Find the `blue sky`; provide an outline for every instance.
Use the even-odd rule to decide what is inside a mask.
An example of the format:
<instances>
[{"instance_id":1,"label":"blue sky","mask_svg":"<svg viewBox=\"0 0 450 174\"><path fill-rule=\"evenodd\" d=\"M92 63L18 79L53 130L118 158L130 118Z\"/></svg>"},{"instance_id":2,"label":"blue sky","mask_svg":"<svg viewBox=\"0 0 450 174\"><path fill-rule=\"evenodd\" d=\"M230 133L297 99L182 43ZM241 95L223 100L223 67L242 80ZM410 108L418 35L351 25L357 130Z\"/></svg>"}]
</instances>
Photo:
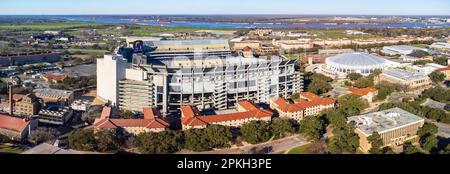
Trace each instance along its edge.
<instances>
[{"instance_id":1,"label":"blue sky","mask_svg":"<svg viewBox=\"0 0 450 174\"><path fill-rule=\"evenodd\" d=\"M450 0L0 0L0 14L37 14L41 15L68 14L362 14L385 15L450 15Z\"/></svg>"}]
</instances>

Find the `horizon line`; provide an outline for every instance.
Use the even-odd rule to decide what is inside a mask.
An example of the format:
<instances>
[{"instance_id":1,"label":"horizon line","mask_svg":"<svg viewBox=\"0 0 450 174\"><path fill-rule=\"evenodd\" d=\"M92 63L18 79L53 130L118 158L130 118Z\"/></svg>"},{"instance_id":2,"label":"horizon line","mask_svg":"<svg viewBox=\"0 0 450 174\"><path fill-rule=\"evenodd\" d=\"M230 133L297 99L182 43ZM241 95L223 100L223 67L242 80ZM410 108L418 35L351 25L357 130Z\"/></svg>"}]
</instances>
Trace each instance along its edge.
<instances>
[{"instance_id":1,"label":"horizon line","mask_svg":"<svg viewBox=\"0 0 450 174\"><path fill-rule=\"evenodd\" d=\"M112 16L117 16L130 15L134 16L147 15L168 15L166 16L175 15L181 15L202 16L218 16L216 15L233 16L239 15L246 16L258 16L269 15L280 16L284 15L299 16L348 16L449 16L450 18L450 14L286 14L272 13L262 14L264 13L256 14L238 14L240 13L232 14L168 14L170 13L164 14L154 14L148 13L150 14L0 14L0 16L65 16L69 15L78 16L88 16L92 15L105 16L107 15Z\"/></svg>"}]
</instances>

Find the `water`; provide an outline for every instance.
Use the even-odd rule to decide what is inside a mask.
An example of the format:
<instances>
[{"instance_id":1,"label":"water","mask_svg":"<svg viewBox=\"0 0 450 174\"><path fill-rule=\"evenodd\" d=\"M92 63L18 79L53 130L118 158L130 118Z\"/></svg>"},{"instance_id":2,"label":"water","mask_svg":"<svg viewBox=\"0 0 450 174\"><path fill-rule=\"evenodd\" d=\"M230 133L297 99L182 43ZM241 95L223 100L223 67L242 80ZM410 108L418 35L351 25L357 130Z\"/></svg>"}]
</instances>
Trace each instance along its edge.
<instances>
[{"instance_id":1,"label":"water","mask_svg":"<svg viewBox=\"0 0 450 174\"><path fill-rule=\"evenodd\" d=\"M90 22L102 23L125 24L133 24L146 25L157 26L180 27L210 28L227 28L231 29L236 28L324 28L324 29L328 28L332 29L333 28L349 29L356 28L419 28L442 27L450 27L450 23L437 24L419 23L406 22L402 23L384 24L370 24L366 23L360 24L335 24L313 23L303 24L305 23L275 23L271 24L257 23L236 23L214 22L192 22L174 21L170 23L165 24L161 24L155 21L148 21L111 18L107 17L100 17L78 16L70 16L66 17L60 17L68 20Z\"/></svg>"}]
</instances>

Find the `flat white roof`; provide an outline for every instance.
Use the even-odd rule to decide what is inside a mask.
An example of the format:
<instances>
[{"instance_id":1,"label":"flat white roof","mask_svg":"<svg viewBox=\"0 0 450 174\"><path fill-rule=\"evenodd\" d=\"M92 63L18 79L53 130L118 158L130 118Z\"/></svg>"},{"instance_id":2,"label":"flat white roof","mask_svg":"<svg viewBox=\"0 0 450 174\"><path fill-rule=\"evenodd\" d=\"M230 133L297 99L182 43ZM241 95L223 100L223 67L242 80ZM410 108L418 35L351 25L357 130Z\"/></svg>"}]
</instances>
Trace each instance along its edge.
<instances>
[{"instance_id":1,"label":"flat white roof","mask_svg":"<svg viewBox=\"0 0 450 174\"><path fill-rule=\"evenodd\" d=\"M416 115L408 112L399 108L394 108L376 112L374 112L362 115L349 117L348 120L350 122L355 122L358 129L368 136L375 132L382 133L382 132L394 129L411 124L419 122L424 120L423 118Z\"/></svg>"}]
</instances>

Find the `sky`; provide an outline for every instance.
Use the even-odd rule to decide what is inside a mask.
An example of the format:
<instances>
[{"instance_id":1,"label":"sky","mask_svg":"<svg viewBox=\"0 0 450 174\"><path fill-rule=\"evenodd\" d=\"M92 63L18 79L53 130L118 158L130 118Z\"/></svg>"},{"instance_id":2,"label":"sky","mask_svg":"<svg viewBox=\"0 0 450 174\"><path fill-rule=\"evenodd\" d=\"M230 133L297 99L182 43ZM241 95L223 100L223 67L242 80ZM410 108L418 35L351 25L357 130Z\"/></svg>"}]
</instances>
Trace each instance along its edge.
<instances>
[{"instance_id":1,"label":"sky","mask_svg":"<svg viewBox=\"0 0 450 174\"><path fill-rule=\"evenodd\" d=\"M71 15L80 14L296 14L300 15L304 14L357 15L450 15L450 0L0 0L0 15L60 15L67 14Z\"/></svg>"}]
</instances>

